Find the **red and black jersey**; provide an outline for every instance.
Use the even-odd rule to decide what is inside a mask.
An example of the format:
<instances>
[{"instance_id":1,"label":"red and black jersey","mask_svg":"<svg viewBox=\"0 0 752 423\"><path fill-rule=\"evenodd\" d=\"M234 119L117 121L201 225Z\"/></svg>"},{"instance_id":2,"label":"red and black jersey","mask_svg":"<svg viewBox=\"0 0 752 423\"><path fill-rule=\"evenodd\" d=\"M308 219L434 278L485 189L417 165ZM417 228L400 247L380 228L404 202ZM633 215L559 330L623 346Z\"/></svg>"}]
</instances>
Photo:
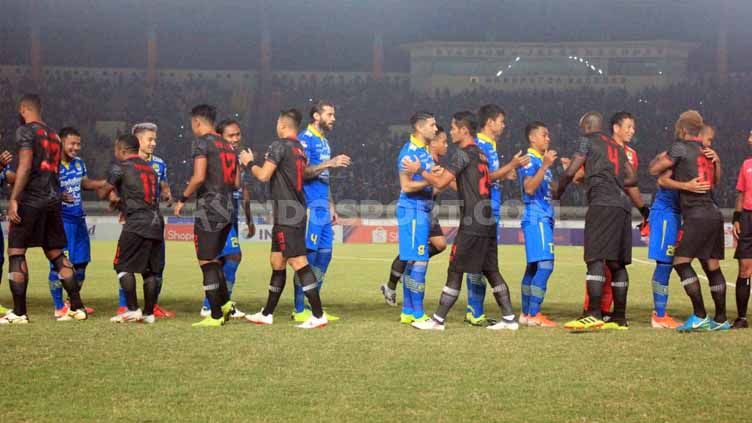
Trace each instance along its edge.
<instances>
[{"instance_id":1,"label":"red and black jersey","mask_svg":"<svg viewBox=\"0 0 752 423\"><path fill-rule=\"evenodd\" d=\"M197 226L205 231L219 231L226 225L232 223L232 217L235 211L232 196L235 186L238 169L238 161L237 154L229 143L216 134L207 134L196 139L193 143L192 154L193 158L200 157L205 157L207 162L206 176L203 184L197 190L197 207L194 217Z\"/></svg>"},{"instance_id":2,"label":"red and black jersey","mask_svg":"<svg viewBox=\"0 0 752 423\"><path fill-rule=\"evenodd\" d=\"M605 134L596 133L581 138L578 149L574 155L585 156L585 179L588 205L620 207L628 211L631 210L631 204L624 191L624 169L629 163L623 147L618 144Z\"/></svg>"},{"instance_id":3,"label":"red and black jersey","mask_svg":"<svg viewBox=\"0 0 752 423\"><path fill-rule=\"evenodd\" d=\"M164 230L164 221L159 209L157 194L157 175L150 164L137 155L133 155L125 160L112 164L106 181L116 189L121 199L122 210L125 216L123 231L134 233L144 238L162 240Z\"/></svg>"},{"instance_id":4,"label":"red and black jersey","mask_svg":"<svg viewBox=\"0 0 752 423\"><path fill-rule=\"evenodd\" d=\"M701 141L687 140L676 140L669 148L668 155L673 162L673 179L680 182L686 182L698 177L712 186L715 184L715 166L711 160L705 157ZM683 216L692 217L705 214L708 210L717 209L711 191L702 194L681 190L679 194L681 211Z\"/></svg>"},{"instance_id":5,"label":"red and black jersey","mask_svg":"<svg viewBox=\"0 0 752 423\"><path fill-rule=\"evenodd\" d=\"M496 222L492 212L490 196L490 184L488 164L487 158L476 144L472 143L464 148L456 150L446 169L454 175L457 183L458 192L461 203L460 207L462 217L460 222L459 231L465 234L483 237L491 237L495 238L497 233Z\"/></svg>"},{"instance_id":6,"label":"red and black jersey","mask_svg":"<svg viewBox=\"0 0 752 423\"><path fill-rule=\"evenodd\" d=\"M270 145L264 159L278 166L271 178L270 182L274 221L276 225L295 227L302 227L306 225L306 199L303 190L303 183L304 171L307 165L307 159L302 144L296 139L285 139L275 141Z\"/></svg>"},{"instance_id":7,"label":"red and black jersey","mask_svg":"<svg viewBox=\"0 0 752 423\"><path fill-rule=\"evenodd\" d=\"M16 142L19 150L30 149L33 155L29 179L20 199L20 203L33 207L41 208L59 203L61 199L58 175L58 170L61 157L62 144L56 132L41 122L32 122L18 128L16 135Z\"/></svg>"}]
</instances>

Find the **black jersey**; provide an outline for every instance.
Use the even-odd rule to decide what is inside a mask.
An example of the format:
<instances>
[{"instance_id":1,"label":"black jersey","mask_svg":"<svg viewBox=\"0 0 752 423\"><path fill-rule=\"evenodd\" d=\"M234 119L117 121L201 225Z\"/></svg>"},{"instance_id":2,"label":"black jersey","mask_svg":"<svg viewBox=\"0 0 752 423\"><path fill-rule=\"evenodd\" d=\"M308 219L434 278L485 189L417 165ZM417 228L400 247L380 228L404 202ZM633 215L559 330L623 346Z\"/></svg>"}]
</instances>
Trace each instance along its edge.
<instances>
[{"instance_id":1,"label":"black jersey","mask_svg":"<svg viewBox=\"0 0 752 423\"><path fill-rule=\"evenodd\" d=\"M30 175L26 186L19 200L23 204L37 208L42 208L59 204L61 200L58 170L61 158L62 144L54 130L39 122L33 122L22 126L16 131L16 139L18 150L30 149L33 153Z\"/></svg>"},{"instance_id":2,"label":"black jersey","mask_svg":"<svg viewBox=\"0 0 752 423\"><path fill-rule=\"evenodd\" d=\"M496 237L497 230L496 221L492 212L490 196L490 182L487 158L476 144L474 143L456 151L446 169L456 177L459 197L461 201L461 219L459 231L465 234L484 237Z\"/></svg>"},{"instance_id":3,"label":"black jersey","mask_svg":"<svg viewBox=\"0 0 752 423\"><path fill-rule=\"evenodd\" d=\"M303 189L303 183L304 171L307 165L307 160L302 144L296 139L275 140L269 147L265 157L267 161L274 163L277 167L271 178L270 182L274 221L276 225L296 227L303 227L306 223L306 201Z\"/></svg>"},{"instance_id":4,"label":"black jersey","mask_svg":"<svg viewBox=\"0 0 752 423\"><path fill-rule=\"evenodd\" d=\"M624 148L618 144L605 134L596 133L581 138L576 155L585 156L585 180L588 205L620 207L628 211L632 208L630 202L624 191L624 170L628 163Z\"/></svg>"},{"instance_id":5,"label":"black jersey","mask_svg":"<svg viewBox=\"0 0 752 423\"><path fill-rule=\"evenodd\" d=\"M195 216L196 225L204 231L218 231L232 222L232 217L235 213L232 194L235 189L235 184L237 172L237 154L229 143L216 134L207 134L196 139L193 144L192 157L205 157L207 162L206 175L204 182L197 190L197 205Z\"/></svg>"},{"instance_id":6,"label":"black jersey","mask_svg":"<svg viewBox=\"0 0 752 423\"><path fill-rule=\"evenodd\" d=\"M676 140L668 150L668 154L673 163L673 179L680 182L686 182L698 177L713 186L715 182L715 166L712 161L705 156L701 142L692 140ZM683 216L697 217L697 215L702 215L709 210L717 209L711 191L702 194L679 190L681 212Z\"/></svg>"},{"instance_id":7,"label":"black jersey","mask_svg":"<svg viewBox=\"0 0 752 423\"><path fill-rule=\"evenodd\" d=\"M159 209L157 194L157 175L150 164L137 155L133 155L122 161L113 164L110 169L107 180L109 184L115 187L121 199L122 210L125 216L123 231L134 233L144 238L159 240L163 239L164 221Z\"/></svg>"}]
</instances>

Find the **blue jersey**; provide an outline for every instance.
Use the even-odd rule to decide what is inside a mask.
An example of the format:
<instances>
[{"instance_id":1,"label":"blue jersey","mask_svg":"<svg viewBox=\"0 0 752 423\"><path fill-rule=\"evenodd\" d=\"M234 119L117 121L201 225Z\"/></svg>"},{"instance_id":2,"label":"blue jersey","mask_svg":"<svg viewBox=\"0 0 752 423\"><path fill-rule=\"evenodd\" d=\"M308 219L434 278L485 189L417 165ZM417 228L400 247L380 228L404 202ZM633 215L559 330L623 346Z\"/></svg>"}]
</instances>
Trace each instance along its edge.
<instances>
[{"instance_id":1,"label":"blue jersey","mask_svg":"<svg viewBox=\"0 0 752 423\"><path fill-rule=\"evenodd\" d=\"M154 155L152 155L150 159L146 160L148 163L154 170L157 175L156 197L158 202L161 194L161 183L168 183L167 170L167 166L165 162L160 158Z\"/></svg>"},{"instance_id":2,"label":"blue jersey","mask_svg":"<svg viewBox=\"0 0 752 423\"><path fill-rule=\"evenodd\" d=\"M398 173L402 173L403 169L402 163L405 158L409 158L414 161L419 161L425 170L430 171L435 164L433 158L428 149L427 145L413 136L411 136L410 141L405 144L398 155L397 162L397 169ZM418 191L409 193L401 192L399 198L397 206L413 209L421 209L425 211L430 211L432 207L433 188L430 185ZM419 173L412 176L412 181L424 181L424 179Z\"/></svg>"},{"instance_id":3,"label":"blue jersey","mask_svg":"<svg viewBox=\"0 0 752 423\"><path fill-rule=\"evenodd\" d=\"M81 196L82 192L82 179L87 176L87 170L84 162L81 158L77 157L68 163L61 161L59 165L59 172L58 174L61 191L67 193L73 198L73 203L62 202L62 216L64 220L70 221L74 221L78 220L85 215L83 208Z\"/></svg>"},{"instance_id":4,"label":"blue jersey","mask_svg":"<svg viewBox=\"0 0 752 423\"><path fill-rule=\"evenodd\" d=\"M554 209L551 203L552 199L552 189L553 173L550 168L546 169L543 179L533 195L528 195L524 189L524 182L526 177L534 177L541 168L543 163L543 156L536 150L529 148L527 154L530 158L529 164L524 167L518 168L518 179L521 187L523 203L525 204L525 211L522 219L530 221L543 217L550 218L554 218Z\"/></svg>"},{"instance_id":5,"label":"blue jersey","mask_svg":"<svg viewBox=\"0 0 752 423\"><path fill-rule=\"evenodd\" d=\"M489 173L493 172L499 169L500 163L496 147L496 141L479 132L476 141L481 150L486 156L488 163L488 169ZM500 214L502 198L501 187L501 183L498 179L494 181L491 181L490 196L492 211L493 215L498 218Z\"/></svg>"},{"instance_id":6,"label":"blue jersey","mask_svg":"<svg viewBox=\"0 0 752 423\"><path fill-rule=\"evenodd\" d=\"M314 166L319 165L331 158L331 151L327 140L313 125L309 125L305 131L303 131L298 135L298 139L304 148L304 152L308 160L308 166ZM308 206L314 208L329 208L329 185L330 173L328 168L316 177L305 181L303 186L304 192Z\"/></svg>"},{"instance_id":7,"label":"blue jersey","mask_svg":"<svg viewBox=\"0 0 752 423\"><path fill-rule=\"evenodd\" d=\"M656 192L651 208L651 210L680 214L679 198L679 195L678 191L659 187Z\"/></svg>"}]
</instances>

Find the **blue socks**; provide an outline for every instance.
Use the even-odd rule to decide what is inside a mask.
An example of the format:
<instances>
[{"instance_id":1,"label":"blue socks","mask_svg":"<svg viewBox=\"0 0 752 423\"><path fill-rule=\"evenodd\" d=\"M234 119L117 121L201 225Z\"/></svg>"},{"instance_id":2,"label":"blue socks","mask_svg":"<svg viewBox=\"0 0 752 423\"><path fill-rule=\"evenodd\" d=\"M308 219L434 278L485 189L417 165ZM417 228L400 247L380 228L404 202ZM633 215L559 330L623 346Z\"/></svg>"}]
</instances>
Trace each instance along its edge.
<instances>
[{"instance_id":1,"label":"blue socks","mask_svg":"<svg viewBox=\"0 0 752 423\"><path fill-rule=\"evenodd\" d=\"M309 264L319 282L317 289L320 291L323 286L325 279L325 275L332 258L332 249L320 249L315 251L311 250L308 251L307 258ZM305 307L305 296L303 292L302 287L298 282L296 276L294 287L294 307L295 313L300 313L304 311Z\"/></svg>"},{"instance_id":2,"label":"blue socks","mask_svg":"<svg viewBox=\"0 0 752 423\"><path fill-rule=\"evenodd\" d=\"M408 288L409 294L411 296L412 308L412 313L415 319L421 318L425 315L423 305L425 293L425 282L428 262L424 261L416 261L411 263L409 275L409 278L405 280L405 284Z\"/></svg>"},{"instance_id":3,"label":"blue socks","mask_svg":"<svg viewBox=\"0 0 752 423\"><path fill-rule=\"evenodd\" d=\"M413 315L413 308L412 295L408 285L411 285L410 278L410 274L412 267L412 262L408 262L401 278L402 279L403 293L403 302L402 313L408 315Z\"/></svg>"},{"instance_id":4,"label":"blue socks","mask_svg":"<svg viewBox=\"0 0 752 423\"><path fill-rule=\"evenodd\" d=\"M473 318L478 318L484 315L484 303L486 288L486 281L482 274L467 274L467 281L468 289L466 313L471 313Z\"/></svg>"},{"instance_id":5,"label":"blue socks","mask_svg":"<svg viewBox=\"0 0 752 423\"><path fill-rule=\"evenodd\" d=\"M323 286L325 278L325 275L328 269L328 267L332 259L332 249L319 249L316 256L316 260L313 262L312 267L317 270L321 273L316 275L319 281L319 292Z\"/></svg>"},{"instance_id":6,"label":"blue socks","mask_svg":"<svg viewBox=\"0 0 752 423\"><path fill-rule=\"evenodd\" d=\"M656 267L653 276L652 285L653 293L654 307L657 317L665 317L668 298L668 287L670 276L672 269L672 263L656 262Z\"/></svg>"},{"instance_id":7,"label":"blue socks","mask_svg":"<svg viewBox=\"0 0 752 423\"><path fill-rule=\"evenodd\" d=\"M550 260L546 260L537 262L537 268L533 277L530 283L530 292L528 308L528 313L531 317L537 315L540 311L541 305L544 299L547 288L548 279L550 278L554 268L554 262Z\"/></svg>"},{"instance_id":8,"label":"blue socks","mask_svg":"<svg viewBox=\"0 0 752 423\"><path fill-rule=\"evenodd\" d=\"M529 308L531 288L531 283L532 279L535 274L537 267L537 263L527 263L526 270L521 283L521 313L524 315L529 315Z\"/></svg>"},{"instance_id":9,"label":"blue socks","mask_svg":"<svg viewBox=\"0 0 752 423\"><path fill-rule=\"evenodd\" d=\"M59 278L53 280L53 273L57 278L57 272L50 272L50 278L49 283L50 291L54 306L56 310L62 309L64 307L62 283Z\"/></svg>"}]
</instances>

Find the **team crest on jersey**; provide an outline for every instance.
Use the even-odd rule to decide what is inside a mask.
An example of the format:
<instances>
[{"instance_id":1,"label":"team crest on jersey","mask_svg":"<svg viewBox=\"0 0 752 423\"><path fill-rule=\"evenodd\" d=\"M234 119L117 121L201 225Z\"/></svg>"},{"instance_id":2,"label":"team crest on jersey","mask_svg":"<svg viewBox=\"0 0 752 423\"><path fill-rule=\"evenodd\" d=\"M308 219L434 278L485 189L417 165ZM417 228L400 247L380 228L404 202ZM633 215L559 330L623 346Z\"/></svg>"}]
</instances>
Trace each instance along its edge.
<instances>
[{"instance_id":1,"label":"team crest on jersey","mask_svg":"<svg viewBox=\"0 0 752 423\"><path fill-rule=\"evenodd\" d=\"M81 166L80 163L76 162L75 166L77 170L81 171L79 170L81 170Z\"/></svg>"},{"instance_id":2,"label":"team crest on jersey","mask_svg":"<svg viewBox=\"0 0 752 423\"><path fill-rule=\"evenodd\" d=\"M154 171L158 173L159 169L159 165L157 164L153 164L152 167Z\"/></svg>"}]
</instances>

